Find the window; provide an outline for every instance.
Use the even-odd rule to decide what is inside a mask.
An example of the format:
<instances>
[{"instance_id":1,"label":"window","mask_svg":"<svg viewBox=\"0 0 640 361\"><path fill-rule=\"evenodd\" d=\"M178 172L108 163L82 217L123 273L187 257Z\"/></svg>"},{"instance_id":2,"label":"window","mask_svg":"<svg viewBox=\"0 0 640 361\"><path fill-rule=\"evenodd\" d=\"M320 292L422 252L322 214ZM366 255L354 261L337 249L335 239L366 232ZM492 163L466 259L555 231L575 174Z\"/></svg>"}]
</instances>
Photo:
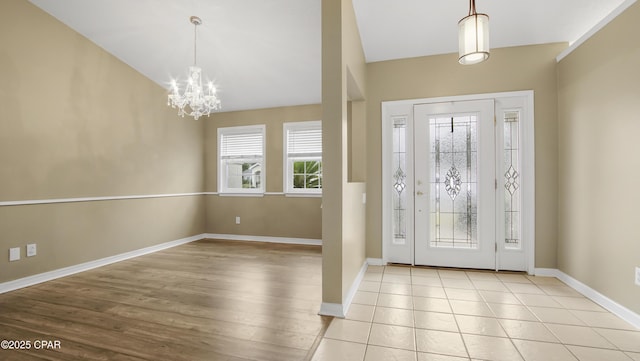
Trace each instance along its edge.
<instances>
[{"instance_id":1,"label":"window","mask_svg":"<svg viewBox=\"0 0 640 361\"><path fill-rule=\"evenodd\" d=\"M284 124L284 155L285 173L284 175L285 183L284 187L287 193L313 193L320 194L322 186L322 134L321 121L310 121L306 122L293 122Z\"/></svg>"},{"instance_id":2,"label":"window","mask_svg":"<svg viewBox=\"0 0 640 361\"><path fill-rule=\"evenodd\" d=\"M250 126L218 128L218 160L219 188L219 193L263 193L265 180L264 173L264 149L265 127L263 124L258 126Z\"/></svg>"}]
</instances>

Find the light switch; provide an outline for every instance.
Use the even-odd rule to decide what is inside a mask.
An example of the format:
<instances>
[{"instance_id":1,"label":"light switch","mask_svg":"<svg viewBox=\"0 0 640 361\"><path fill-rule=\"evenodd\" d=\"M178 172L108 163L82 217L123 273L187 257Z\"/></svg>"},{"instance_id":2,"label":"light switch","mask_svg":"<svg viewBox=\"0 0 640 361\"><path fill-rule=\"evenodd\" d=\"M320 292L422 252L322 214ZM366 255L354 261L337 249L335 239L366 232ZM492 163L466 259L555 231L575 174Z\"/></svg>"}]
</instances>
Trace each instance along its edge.
<instances>
[{"instance_id":1,"label":"light switch","mask_svg":"<svg viewBox=\"0 0 640 361\"><path fill-rule=\"evenodd\" d=\"M21 256L20 247L16 247L14 248L10 248L9 251L9 261L16 261L20 260Z\"/></svg>"}]
</instances>

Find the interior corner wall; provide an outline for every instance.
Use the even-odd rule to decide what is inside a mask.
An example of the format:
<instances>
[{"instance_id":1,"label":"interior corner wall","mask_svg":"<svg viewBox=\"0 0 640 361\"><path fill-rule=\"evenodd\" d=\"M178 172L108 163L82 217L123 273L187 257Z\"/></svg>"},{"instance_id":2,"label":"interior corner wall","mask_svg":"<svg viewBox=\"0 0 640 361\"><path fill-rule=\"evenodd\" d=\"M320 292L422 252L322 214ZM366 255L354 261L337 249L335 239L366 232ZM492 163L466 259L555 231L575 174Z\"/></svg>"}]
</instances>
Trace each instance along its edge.
<instances>
[{"instance_id":1,"label":"interior corner wall","mask_svg":"<svg viewBox=\"0 0 640 361\"><path fill-rule=\"evenodd\" d=\"M342 58L344 74L342 78L343 130L343 153L342 160L343 164L342 181L343 190L342 199L342 282L343 304L347 297L365 261L366 235L366 206L364 202L366 195L366 184L363 179L366 166L363 161L362 152L366 143L364 128L366 121L366 63L363 49L352 0L342 0ZM345 126L348 121L347 116L349 103L351 103L351 127ZM360 162L359 165L349 164L348 155L350 151L352 162ZM349 180L349 167L353 178ZM355 95L359 99L353 99Z\"/></svg>"},{"instance_id":2,"label":"interior corner wall","mask_svg":"<svg viewBox=\"0 0 640 361\"><path fill-rule=\"evenodd\" d=\"M450 54L371 63L367 65L367 188L367 257L382 258L382 165L381 102L386 101L529 90L534 90L535 108L536 196L535 200L536 208L536 267L556 268L557 232L558 162L556 62L555 58L568 45L564 43L492 49L490 58L487 62L470 66L459 65L456 54Z\"/></svg>"},{"instance_id":3,"label":"interior corner wall","mask_svg":"<svg viewBox=\"0 0 640 361\"><path fill-rule=\"evenodd\" d=\"M349 125L348 129L349 139L348 180L350 182L360 182L364 183L366 179L366 100L349 101Z\"/></svg>"},{"instance_id":4,"label":"interior corner wall","mask_svg":"<svg viewBox=\"0 0 640 361\"><path fill-rule=\"evenodd\" d=\"M322 245L322 302L326 304L333 304L342 305L343 299L343 284L342 220L343 176L343 155L346 151L343 140L343 125L346 121L346 89L343 89L343 78L347 76L343 64L343 50L342 43L343 21L342 0L323 0L321 4L322 16L322 115L323 122L322 133L323 150Z\"/></svg>"},{"instance_id":5,"label":"interior corner wall","mask_svg":"<svg viewBox=\"0 0 640 361\"><path fill-rule=\"evenodd\" d=\"M640 15L640 2L629 8L561 61L558 68L559 168L559 228L558 269L635 312L640 314L640 287L634 285L634 269L640 266L640 233L638 229L640 194L637 189L640 182L640 144L637 139L640 132L640 73L637 68L640 63L640 43L636 40L640 29L637 19Z\"/></svg>"},{"instance_id":6,"label":"interior corner wall","mask_svg":"<svg viewBox=\"0 0 640 361\"><path fill-rule=\"evenodd\" d=\"M54 18L25 0L0 1L0 79L0 203L0 250L0 283L203 233L204 229L204 200L201 195L153 198L22 205L6 205L8 201L47 200L88 197L103 197L200 193L203 188L203 122L177 117L175 111L167 107L165 90ZM10 247L21 247L21 261L9 262L6 256ZM36 257L25 257L26 243L37 243Z\"/></svg>"},{"instance_id":7,"label":"interior corner wall","mask_svg":"<svg viewBox=\"0 0 640 361\"><path fill-rule=\"evenodd\" d=\"M265 140L265 183L267 196L222 196L215 194L206 194L206 232L216 234L229 234L245 236L266 236L291 238L322 239L321 226L322 222L321 205L322 201L320 197L291 197L285 196L283 173L284 167L284 150L283 127L285 122L321 120L322 116L321 106L317 104L243 111L215 113L208 118L204 118L205 150L205 192L217 193L218 180L217 137L218 129L222 127L243 126L264 124L266 129ZM235 223L235 216L240 217L240 224Z\"/></svg>"},{"instance_id":8,"label":"interior corner wall","mask_svg":"<svg viewBox=\"0 0 640 361\"><path fill-rule=\"evenodd\" d=\"M354 12L352 0L323 0L322 5L322 90L323 146L323 220L322 229L323 251L323 302L344 305L348 302L348 294L365 260L364 248L365 244L365 208L362 202L365 186L364 182L349 182L349 160L348 108L349 94L357 94L365 98L366 82L366 66ZM359 116L364 114L358 107Z\"/></svg>"}]
</instances>

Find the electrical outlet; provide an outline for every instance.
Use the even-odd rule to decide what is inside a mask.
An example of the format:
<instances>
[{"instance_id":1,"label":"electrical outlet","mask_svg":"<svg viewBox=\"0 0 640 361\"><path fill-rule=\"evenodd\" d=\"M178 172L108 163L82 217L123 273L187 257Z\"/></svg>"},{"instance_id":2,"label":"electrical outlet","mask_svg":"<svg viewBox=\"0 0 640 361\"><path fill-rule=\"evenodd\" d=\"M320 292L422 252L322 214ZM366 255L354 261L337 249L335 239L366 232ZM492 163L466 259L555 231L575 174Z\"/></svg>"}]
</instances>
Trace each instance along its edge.
<instances>
[{"instance_id":1,"label":"electrical outlet","mask_svg":"<svg viewBox=\"0 0 640 361\"><path fill-rule=\"evenodd\" d=\"M640 286L640 267L636 267L635 270L635 284L639 286Z\"/></svg>"},{"instance_id":2,"label":"electrical outlet","mask_svg":"<svg viewBox=\"0 0 640 361\"><path fill-rule=\"evenodd\" d=\"M9 251L9 261L16 261L20 260L21 256L21 251L20 253L21 248L20 247L16 247L14 248L10 248Z\"/></svg>"},{"instance_id":3,"label":"electrical outlet","mask_svg":"<svg viewBox=\"0 0 640 361\"><path fill-rule=\"evenodd\" d=\"M236 224L240 224L240 217L238 216L235 217L235 222Z\"/></svg>"},{"instance_id":4,"label":"electrical outlet","mask_svg":"<svg viewBox=\"0 0 640 361\"><path fill-rule=\"evenodd\" d=\"M29 257L36 256L37 252L37 248L36 244L27 244L26 247L26 256Z\"/></svg>"}]
</instances>

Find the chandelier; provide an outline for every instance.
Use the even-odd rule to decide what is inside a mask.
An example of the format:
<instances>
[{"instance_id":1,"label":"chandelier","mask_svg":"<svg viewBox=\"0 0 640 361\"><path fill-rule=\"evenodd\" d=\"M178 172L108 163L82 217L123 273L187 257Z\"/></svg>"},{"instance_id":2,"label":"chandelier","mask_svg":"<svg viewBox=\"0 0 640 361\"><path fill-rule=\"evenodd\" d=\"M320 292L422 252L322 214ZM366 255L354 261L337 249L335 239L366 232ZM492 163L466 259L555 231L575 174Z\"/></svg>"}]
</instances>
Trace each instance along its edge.
<instances>
[{"instance_id":1,"label":"chandelier","mask_svg":"<svg viewBox=\"0 0 640 361\"><path fill-rule=\"evenodd\" d=\"M184 117L185 114L192 116L197 120L200 116L205 115L209 116L211 112L221 108L221 103L216 94L216 88L210 80L205 90L202 84L202 69L196 65L197 47L196 41L197 37L197 26L202 24L202 20L196 16L191 16L190 21L194 26L194 65L189 67L187 84L182 95L175 79L171 81L171 88L168 97L168 106L178 109L178 115Z\"/></svg>"},{"instance_id":2,"label":"chandelier","mask_svg":"<svg viewBox=\"0 0 640 361\"><path fill-rule=\"evenodd\" d=\"M458 22L459 36L459 63L465 65L476 64L484 61L488 59L490 54L489 49L489 16L485 14L478 14L476 11L475 0L470 0L469 14Z\"/></svg>"}]
</instances>

